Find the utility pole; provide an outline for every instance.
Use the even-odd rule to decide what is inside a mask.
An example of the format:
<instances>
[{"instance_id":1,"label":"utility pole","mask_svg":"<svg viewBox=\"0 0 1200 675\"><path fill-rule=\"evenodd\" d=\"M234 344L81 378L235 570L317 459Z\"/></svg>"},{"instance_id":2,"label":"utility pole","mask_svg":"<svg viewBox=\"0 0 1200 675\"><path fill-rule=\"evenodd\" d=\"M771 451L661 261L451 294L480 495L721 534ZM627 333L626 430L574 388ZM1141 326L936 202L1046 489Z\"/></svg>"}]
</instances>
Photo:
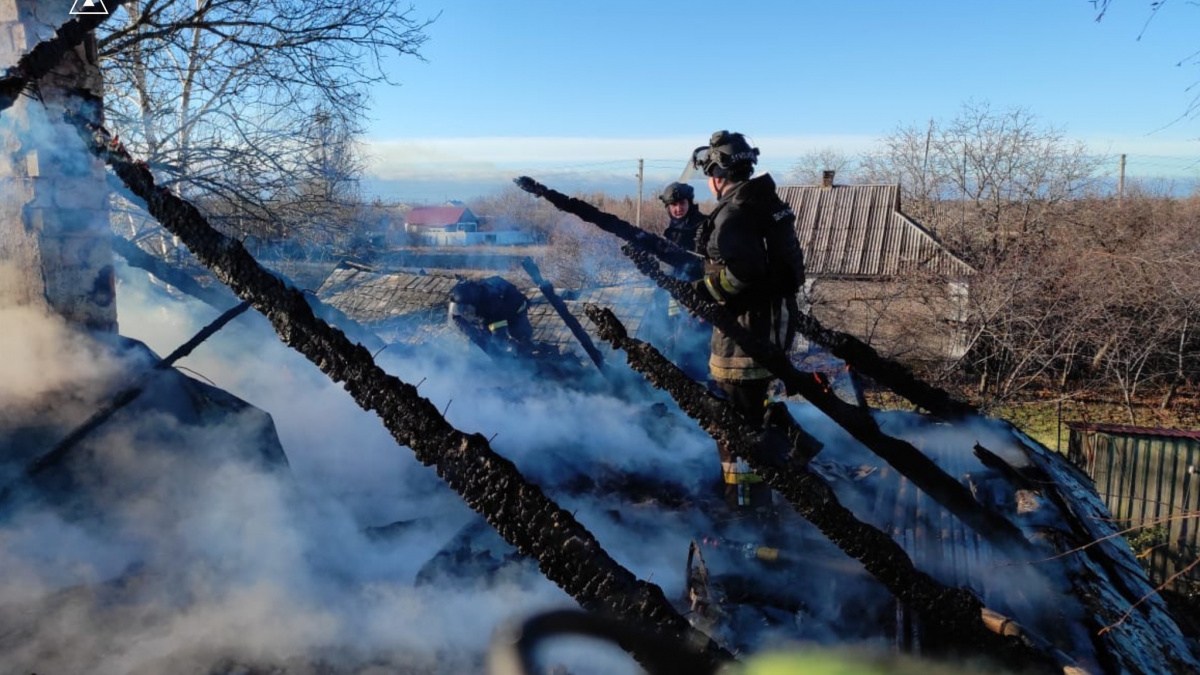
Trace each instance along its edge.
<instances>
[{"instance_id":1,"label":"utility pole","mask_svg":"<svg viewBox=\"0 0 1200 675\"><path fill-rule=\"evenodd\" d=\"M636 219L635 223L637 227L641 228L641 216L642 204L644 169L644 159L638 159L638 172L637 176L638 180L638 194L636 208Z\"/></svg>"},{"instance_id":2,"label":"utility pole","mask_svg":"<svg viewBox=\"0 0 1200 675\"><path fill-rule=\"evenodd\" d=\"M931 117L929 124L925 145L922 166L921 183L922 199L928 199L928 185L927 178L929 158L931 144L934 127L934 121Z\"/></svg>"},{"instance_id":3,"label":"utility pole","mask_svg":"<svg viewBox=\"0 0 1200 675\"><path fill-rule=\"evenodd\" d=\"M961 217L962 225L965 225L967 217L967 148L964 142L962 159L961 204Z\"/></svg>"},{"instance_id":4,"label":"utility pole","mask_svg":"<svg viewBox=\"0 0 1200 675\"><path fill-rule=\"evenodd\" d=\"M1125 188L1126 155L1123 152L1120 156L1119 168L1118 191L1118 198L1123 199Z\"/></svg>"}]
</instances>

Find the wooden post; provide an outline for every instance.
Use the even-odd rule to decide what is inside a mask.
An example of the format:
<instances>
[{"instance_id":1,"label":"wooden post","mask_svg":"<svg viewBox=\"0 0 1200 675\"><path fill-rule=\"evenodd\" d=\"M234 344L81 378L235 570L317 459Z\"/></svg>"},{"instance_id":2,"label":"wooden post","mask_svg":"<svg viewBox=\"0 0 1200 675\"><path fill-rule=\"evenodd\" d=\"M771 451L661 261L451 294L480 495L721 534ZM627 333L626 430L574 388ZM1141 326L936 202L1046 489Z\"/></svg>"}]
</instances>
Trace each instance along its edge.
<instances>
[{"instance_id":1,"label":"wooden post","mask_svg":"<svg viewBox=\"0 0 1200 675\"><path fill-rule=\"evenodd\" d=\"M643 191L644 167L644 159L638 159L638 172L637 176L638 180L638 192L636 208L636 216L635 223L637 227L641 228L641 215Z\"/></svg>"},{"instance_id":2,"label":"wooden post","mask_svg":"<svg viewBox=\"0 0 1200 675\"><path fill-rule=\"evenodd\" d=\"M1119 162L1118 198L1123 199L1125 188L1126 158L1124 153L1120 155Z\"/></svg>"}]
</instances>

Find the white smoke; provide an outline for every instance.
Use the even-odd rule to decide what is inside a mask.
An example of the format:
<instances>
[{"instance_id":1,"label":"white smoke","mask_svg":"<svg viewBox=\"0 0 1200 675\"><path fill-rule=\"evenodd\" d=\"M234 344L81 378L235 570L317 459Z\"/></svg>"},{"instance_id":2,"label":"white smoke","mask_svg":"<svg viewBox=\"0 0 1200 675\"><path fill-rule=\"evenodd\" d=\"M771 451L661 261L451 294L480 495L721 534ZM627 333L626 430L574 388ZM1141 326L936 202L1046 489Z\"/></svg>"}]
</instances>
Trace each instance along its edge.
<instances>
[{"instance_id":1,"label":"white smoke","mask_svg":"<svg viewBox=\"0 0 1200 675\"><path fill-rule=\"evenodd\" d=\"M68 330L62 318L40 307L4 302L4 294L0 293L0 352L5 357L0 360L0 409L30 405L48 393L61 390L76 382L108 382L121 371L122 364L101 356L107 351L93 340L75 331ZM0 261L0 289L13 285L15 272L8 261Z\"/></svg>"},{"instance_id":2,"label":"white smoke","mask_svg":"<svg viewBox=\"0 0 1200 675\"><path fill-rule=\"evenodd\" d=\"M571 606L573 602L528 564L494 577L443 579L430 585L415 583L418 571L474 516L448 488L387 434L377 417L358 408L341 388L280 342L262 316L248 311L177 364L181 370L230 392L271 413L291 467L283 475L232 460L214 468L179 449L233 446L246 431L238 415L219 427L186 427L153 410L124 411L90 437L86 445L115 482L93 485L98 513L81 518L49 509L26 510L0 525L0 559L7 573L0 585L0 607L22 606L41 615L36 625L15 621L21 641L0 640L0 661L40 672L132 673L210 668L216 655L241 664L330 664L354 672L373 662L401 664L415 672L476 672L491 632L503 620L544 608ZM524 381L467 356L455 372L436 372L427 359L389 360L386 351L379 359L388 370L413 383L461 430L494 436L493 446L539 483L552 486L557 476L604 465L631 472L651 472L684 485L695 482L698 466L716 471L712 441L690 423L675 419L668 444L637 422L644 408L663 397L648 390L644 402ZM706 526L675 516L625 514L638 536L606 514L613 504L560 494L560 499L620 562L679 596L690 530ZM119 316L123 334L143 341L160 355L170 352L218 314L205 304L170 296L138 270L120 269ZM13 390L28 392L49 375L41 361L64 363L58 386L100 377L111 388L130 372L103 359L104 350L23 320L30 332L5 324L4 340L19 343L33 365ZM366 529L408 520L387 537L371 537ZM663 535L650 545L639 532L651 525ZM76 423L91 411L84 408L69 418Z\"/></svg>"},{"instance_id":3,"label":"white smoke","mask_svg":"<svg viewBox=\"0 0 1200 675\"><path fill-rule=\"evenodd\" d=\"M474 516L451 490L388 435L377 417L358 408L346 392L281 342L264 319L251 311L235 320L177 364L181 370L230 392L271 414L291 466L287 472L266 472L257 464L230 460L214 467L201 450L236 446L255 422L251 415L234 415L222 426L185 426L142 400L91 436L86 446L110 480L92 485L96 511L83 514L47 509L24 510L0 523L0 663L30 672L155 673L287 667L293 672L371 672L372 666L400 672L478 672L491 631L505 619L574 603L529 564L508 564L499 574L418 575ZM614 471L653 476L703 495L717 462L712 441L669 404L665 416L651 407L666 400L658 391L616 396L531 380L527 373L501 370L476 353L434 358L429 350L399 359L385 349L378 360L388 371L418 387L460 429L493 437L492 446L578 518L620 564L663 588L669 599L681 597L688 542L714 529L707 516L558 490L564 477ZM113 360L106 349L71 334L49 317L36 319L9 308L0 337L29 367L13 372L2 391L24 396L93 380L111 388L144 363ZM830 643L844 638L844 627L864 623L861 608L880 599L880 587L807 525L800 535L812 574L799 582L807 609L779 627L782 633ZM215 317L216 309L169 294L139 271L120 267L119 316L123 333L166 355ZM794 417L827 445L817 460L844 504L867 521L874 505L896 503L891 483L876 481L883 463L811 406L791 404ZM976 441L1016 462L1010 438L996 425L933 426L899 414L879 416L887 432L908 438L955 476L983 469L970 451ZM994 558L948 561L926 554L916 564L953 586L955 570L970 569L993 598L1023 588L1023 603L1036 606L1057 598L1035 567L999 566ZM613 672L632 667L627 657L588 654L571 672ZM477 539L498 560L513 553L493 535ZM87 417L82 394L64 423ZM840 569L832 583L820 566ZM705 553L718 572L722 556ZM572 662L574 650L551 659Z\"/></svg>"}]
</instances>

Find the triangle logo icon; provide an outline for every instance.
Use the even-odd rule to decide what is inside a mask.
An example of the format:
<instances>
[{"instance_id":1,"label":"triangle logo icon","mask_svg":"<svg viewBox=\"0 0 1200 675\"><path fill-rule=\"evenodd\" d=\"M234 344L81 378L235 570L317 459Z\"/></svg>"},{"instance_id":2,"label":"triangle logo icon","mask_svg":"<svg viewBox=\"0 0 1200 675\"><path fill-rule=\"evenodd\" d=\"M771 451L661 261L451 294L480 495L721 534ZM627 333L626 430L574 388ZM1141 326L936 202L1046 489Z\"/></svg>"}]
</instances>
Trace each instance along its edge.
<instances>
[{"instance_id":1,"label":"triangle logo icon","mask_svg":"<svg viewBox=\"0 0 1200 675\"><path fill-rule=\"evenodd\" d=\"M69 13L72 15L108 15L109 13L104 3L104 0L74 0L73 5Z\"/></svg>"}]
</instances>

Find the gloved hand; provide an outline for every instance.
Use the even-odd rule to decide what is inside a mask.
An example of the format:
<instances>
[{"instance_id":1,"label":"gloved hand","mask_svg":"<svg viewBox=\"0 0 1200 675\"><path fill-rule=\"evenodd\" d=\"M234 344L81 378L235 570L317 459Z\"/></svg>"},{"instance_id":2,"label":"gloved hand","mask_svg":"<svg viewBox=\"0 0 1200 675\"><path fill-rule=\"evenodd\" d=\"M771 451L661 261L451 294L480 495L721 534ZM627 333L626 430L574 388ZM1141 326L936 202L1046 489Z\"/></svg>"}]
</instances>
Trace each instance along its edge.
<instances>
[{"instance_id":1,"label":"gloved hand","mask_svg":"<svg viewBox=\"0 0 1200 675\"><path fill-rule=\"evenodd\" d=\"M721 300L714 298L706 284L705 278L703 278L690 282L688 284L701 299L707 302L716 302L719 304L723 304Z\"/></svg>"}]
</instances>

